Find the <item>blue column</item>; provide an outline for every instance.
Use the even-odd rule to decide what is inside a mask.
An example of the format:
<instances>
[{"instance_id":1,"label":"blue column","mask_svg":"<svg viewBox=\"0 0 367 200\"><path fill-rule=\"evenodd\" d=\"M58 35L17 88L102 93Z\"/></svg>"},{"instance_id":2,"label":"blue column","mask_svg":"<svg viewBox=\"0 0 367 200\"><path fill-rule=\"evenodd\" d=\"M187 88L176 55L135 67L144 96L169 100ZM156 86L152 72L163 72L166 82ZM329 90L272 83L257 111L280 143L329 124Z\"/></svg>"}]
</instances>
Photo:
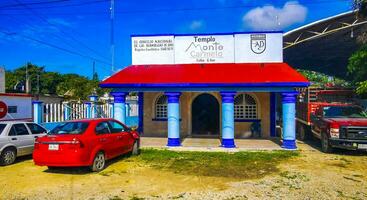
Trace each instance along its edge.
<instances>
[{"instance_id":1,"label":"blue column","mask_svg":"<svg viewBox=\"0 0 367 200\"><path fill-rule=\"evenodd\" d=\"M109 93L114 97L114 107L113 105L114 111L114 119L115 119L125 124L126 122L126 97L127 93L123 92L113 92Z\"/></svg>"},{"instance_id":2,"label":"blue column","mask_svg":"<svg viewBox=\"0 0 367 200\"><path fill-rule=\"evenodd\" d=\"M168 98L168 117L168 141L167 146L171 146L172 147L177 146L181 146L180 139L180 107L179 100L181 93L179 92L166 92L165 94Z\"/></svg>"},{"instance_id":3,"label":"blue column","mask_svg":"<svg viewBox=\"0 0 367 200\"><path fill-rule=\"evenodd\" d=\"M91 113L90 117L91 116L90 118L95 118L99 117L97 115L97 104L96 104L98 100L98 96L96 95L91 95L90 94L89 99L91 103Z\"/></svg>"},{"instance_id":4,"label":"blue column","mask_svg":"<svg viewBox=\"0 0 367 200\"><path fill-rule=\"evenodd\" d=\"M43 122L43 102L41 101L34 101L32 102L33 108L33 120L34 122L39 124Z\"/></svg>"},{"instance_id":5,"label":"blue column","mask_svg":"<svg viewBox=\"0 0 367 200\"><path fill-rule=\"evenodd\" d=\"M86 118L91 118L91 104L92 106L91 102L87 102L85 103L86 107L85 113L86 112L85 114Z\"/></svg>"},{"instance_id":6,"label":"blue column","mask_svg":"<svg viewBox=\"0 0 367 200\"><path fill-rule=\"evenodd\" d=\"M71 112L70 112L71 110L69 106L69 103L67 102L63 102L63 106L64 108L63 113L64 117L64 121L66 121L70 120L70 116Z\"/></svg>"},{"instance_id":7,"label":"blue column","mask_svg":"<svg viewBox=\"0 0 367 200\"><path fill-rule=\"evenodd\" d=\"M144 94L143 92L139 92L138 95L138 116L139 120L138 125L138 131L141 135L143 133L144 129L144 122L143 124L144 120Z\"/></svg>"},{"instance_id":8,"label":"blue column","mask_svg":"<svg viewBox=\"0 0 367 200\"><path fill-rule=\"evenodd\" d=\"M222 97L222 147L227 148L235 148L234 135L234 97L236 93L237 92L220 92L220 93Z\"/></svg>"},{"instance_id":9,"label":"blue column","mask_svg":"<svg viewBox=\"0 0 367 200\"><path fill-rule=\"evenodd\" d=\"M130 111L131 107L130 109L130 103L126 103L126 116L129 117L130 115Z\"/></svg>"},{"instance_id":10,"label":"blue column","mask_svg":"<svg viewBox=\"0 0 367 200\"><path fill-rule=\"evenodd\" d=\"M296 144L295 140L296 140L295 119L295 107L296 97L298 93L296 92L289 92L285 93L282 93L282 111L283 131L283 137L282 135L283 142L282 147L286 149L297 149Z\"/></svg>"},{"instance_id":11,"label":"blue column","mask_svg":"<svg viewBox=\"0 0 367 200\"><path fill-rule=\"evenodd\" d=\"M109 110L110 114L110 118L113 118L114 116L114 106L113 102L109 102L109 107L110 105Z\"/></svg>"}]
</instances>

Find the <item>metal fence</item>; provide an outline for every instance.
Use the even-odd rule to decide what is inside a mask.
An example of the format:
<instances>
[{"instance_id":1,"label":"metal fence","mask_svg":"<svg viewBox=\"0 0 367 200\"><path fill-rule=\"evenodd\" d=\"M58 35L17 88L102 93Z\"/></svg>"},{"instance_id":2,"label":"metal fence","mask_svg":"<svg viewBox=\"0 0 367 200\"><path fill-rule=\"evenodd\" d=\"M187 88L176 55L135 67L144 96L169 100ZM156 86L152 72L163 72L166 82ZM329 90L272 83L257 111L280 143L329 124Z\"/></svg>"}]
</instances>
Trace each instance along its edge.
<instances>
[{"instance_id":1,"label":"metal fence","mask_svg":"<svg viewBox=\"0 0 367 200\"><path fill-rule=\"evenodd\" d=\"M87 118L87 105L83 103L50 103L43 105L43 118L45 123L52 122L61 122L66 120L70 120L81 119ZM112 118L113 109L113 105L108 103L99 104L91 104L91 112L95 113L94 118ZM138 106L137 102L131 102L126 104L126 116L131 117L138 116Z\"/></svg>"}]
</instances>

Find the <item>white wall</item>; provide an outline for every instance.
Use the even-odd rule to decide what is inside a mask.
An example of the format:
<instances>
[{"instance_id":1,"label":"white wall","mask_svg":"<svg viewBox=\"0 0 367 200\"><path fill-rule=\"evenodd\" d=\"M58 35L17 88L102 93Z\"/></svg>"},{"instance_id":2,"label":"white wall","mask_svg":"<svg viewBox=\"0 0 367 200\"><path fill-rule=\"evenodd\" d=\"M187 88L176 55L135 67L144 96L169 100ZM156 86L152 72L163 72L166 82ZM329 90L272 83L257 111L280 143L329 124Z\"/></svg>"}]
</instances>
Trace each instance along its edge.
<instances>
[{"instance_id":1,"label":"white wall","mask_svg":"<svg viewBox=\"0 0 367 200\"><path fill-rule=\"evenodd\" d=\"M0 121L5 120L17 119L24 120L32 120L32 102L31 97L27 97L9 96L0 96L0 101L3 101L8 107L11 106L17 106L17 113L8 113L5 118L0 119Z\"/></svg>"}]
</instances>

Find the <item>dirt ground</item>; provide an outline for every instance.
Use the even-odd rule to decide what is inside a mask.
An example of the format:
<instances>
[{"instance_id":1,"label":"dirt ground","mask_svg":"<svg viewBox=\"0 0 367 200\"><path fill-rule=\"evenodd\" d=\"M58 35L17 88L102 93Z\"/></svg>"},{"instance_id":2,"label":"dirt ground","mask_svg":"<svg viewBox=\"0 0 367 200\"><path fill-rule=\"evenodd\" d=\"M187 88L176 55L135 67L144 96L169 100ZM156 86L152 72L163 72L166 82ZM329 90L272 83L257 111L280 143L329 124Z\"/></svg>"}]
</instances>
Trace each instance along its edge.
<instances>
[{"instance_id":1,"label":"dirt ground","mask_svg":"<svg viewBox=\"0 0 367 200\"><path fill-rule=\"evenodd\" d=\"M23 158L12 166L0 167L0 199L122 199L367 199L367 152L356 152L338 151L333 154L324 154L319 151L317 145L300 143L300 156L279 164L280 171L260 179L250 180L242 180L227 178L182 175L167 171L151 168L142 163L131 161L131 159L121 158L115 160L101 173L90 173L84 169L65 169L50 171L45 167L34 166L30 157Z\"/></svg>"}]
</instances>

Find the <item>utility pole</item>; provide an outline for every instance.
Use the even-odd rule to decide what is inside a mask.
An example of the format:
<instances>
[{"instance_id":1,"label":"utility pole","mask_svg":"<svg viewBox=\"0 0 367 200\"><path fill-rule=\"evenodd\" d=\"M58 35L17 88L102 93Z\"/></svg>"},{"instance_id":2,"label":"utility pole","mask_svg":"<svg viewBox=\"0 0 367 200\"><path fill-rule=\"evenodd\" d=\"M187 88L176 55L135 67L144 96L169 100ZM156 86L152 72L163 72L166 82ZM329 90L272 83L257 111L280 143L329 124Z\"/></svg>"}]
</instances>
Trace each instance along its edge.
<instances>
[{"instance_id":1,"label":"utility pole","mask_svg":"<svg viewBox=\"0 0 367 200\"><path fill-rule=\"evenodd\" d=\"M110 15L111 30L110 34L111 50L111 74L113 74L115 70L114 67L115 52L114 35L114 26L115 4L114 0L111 0Z\"/></svg>"},{"instance_id":2,"label":"utility pole","mask_svg":"<svg viewBox=\"0 0 367 200\"><path fill-rule=\"evenodd\" d=\"M25 85L26 93L29 94L30 92L30 85L28 71L28 62L26 65L26 76Z\"/></svg>"},{"instance_id":3,"label":"utility pole","mask_svg":"<svg viewBox=\"0 0 367 200\"><path fill-rule=\"evenodd\" d=\"M93 61L92 75L92 81L94 79L95 71L95 61Z\"/></svg>"},{"instance_id":4,"label":"utility pole","mask_svg":"<svg viewBox=\"0 0 367 200\"><path fill-rule=\"evenodd\" d=\"M38 72L37 77L37 99L39 99L40 93L40 72Z\"/></svg>"}]
</instances>

